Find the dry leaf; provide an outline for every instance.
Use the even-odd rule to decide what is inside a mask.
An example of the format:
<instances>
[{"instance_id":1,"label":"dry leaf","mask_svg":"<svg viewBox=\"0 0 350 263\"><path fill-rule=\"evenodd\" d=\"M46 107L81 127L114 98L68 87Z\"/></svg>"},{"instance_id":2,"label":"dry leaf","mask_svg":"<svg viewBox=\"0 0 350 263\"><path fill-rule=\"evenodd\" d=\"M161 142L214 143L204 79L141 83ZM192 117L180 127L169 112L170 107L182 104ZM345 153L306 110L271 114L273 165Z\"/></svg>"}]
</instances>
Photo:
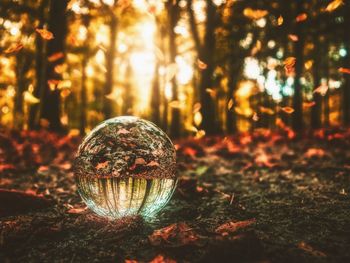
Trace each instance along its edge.
<instances>
[{"instance_id":1,"label":"dry leaf","mask_svg":"<svg viewBox=\"0 0 350 263\"><path fill-rule=\"evenodd\" d=\"M290 114L294 112L294 109L291 107L287 107L289 106L285 107L282 107L281 110L288 114Z\"/></svg>"},{"instance_id":2,"label":"dry leaf","mask_svg":"<svg viewBox=\"0 0 350 263\"><path fill-rule=\"evenodd\" d=\"M326 257L326 254L323 252L315 249L308 244L304 243L306 242L301 242L298 244L298 248L299 248L313 255L313 256L320 257Z\"/></svg>"},{"instance_id":3,"label":"dry leaf","mask_svg":"<svg viewBox=\"0 0 350 263\"><path fill-rule=\"evenodd\" d=\"M284 20L282 16L280 15L277 20L277 25L280 26L283 24Z\"/></svg>"},{"instance_id":4,"label":"dry leaf","mask_svg":"<svg viewBox=\"0 0 350 263\"><path fill-rule=\"evenodd\" d=\"M55 53L48 57L48 61L50 62L53 62L59 59L64 57L64 53L62 52L59 52Z\"/></svg>"},{"instance_id":5,"label":"dry leaf","mask_svg":"<svg viewBox=\"0 0 350 263\"><path fill-rule=\"evenodd\" d=\"M217 233L224 235L228 233L232 233L237 231L239 229L247 227L251 225L257 221L254 219L249 219L243 221L233 222L233 221L225 223L216 228L215 231Z\"/></svg>"},{"instance_id":6,"label":"dry leaf","mask_svg":"<svg viewBox=\"0 0 350 263\"><path fill-rule=\"evenodd\" d=\"M97 169L97 170L106 168L108 166L109 162L110 161L104 161L106 162L98 163L95 168Z\"/></svg>"},{"instance_id":7,"label":"dry leaf","mask_svg":"<svg viewBox=\"0 0 350 263\"><path fill-rule=\"evenodd\" d=\"M228 110L231 110L233 107L234 103L232 97L228 102L227 106Z\"/></svg>"},{"instance_id":8,"label":"dry leaf","mask_svg":"<svg viewBox=\"0 0 350 263\"><path fill-rule=\"evenodd\" d=\"M259 109L261 113L264 113L269 115L273 115L276 113L271 109L266 107L260 106Z\"/></svg>"},{"instance_id":9,"label":"dry leaf","mask_svg":"<svg viewBox=\"0 0 350 263\"><path fill-rule=\"evenodd\" d=\"M255 10L251 8L245 8L243 12L244 16L245 16L251 19L256 20L257 20L267 15L268 13L268 11L267 10L255 9Z\"/></svg>"},{"instance_id":10,"label":"dry leaf","mask_svg":"<svg viewBox=\"0 0 350 263\"><path fill-rule=\"evenodd\" d=\"M40 35L43 39L48 40L54 39L54 37L53 33L45 29L41 29L37 28L36 31L36 32L40 34Z\"/></svg>"},{"instance_id":11,"label":"dry leaf","mask_svg":"<svg viewBox=\"0 0 350 263\"><path fill-rule=\"evenodd\" d=\"M304 102L303 105L304 108L308 108L313 107L316 103L313 101L309 102Z\"/></svg>"},{"instance_id":12,"label":"dry leaf","mask_svg":"<svg viewBox=\"0 0 350 263\"><path fill-rule=\"evenodd\" d=\"M291 41L296 42L299 40L298 36L294 34L289 34L288 37Z\"/></svg>"},{"instance_id":13,"label":"dry leaf","mask_svg":"<svg viewBox=\"0 0 350 263\"><path fill-rule=\"evenodd\" d=\"M204 70L206 69L208 65L199 59L197 59L197 65L199 69Z\"/></svg>"},{"instance_id":14,"label":"dry leaf","mask_svg":"<svg viewBox=\"0 0 350 263\"><path fill-rule=\"evenodd\" d=\"M350 74L350 68L344 68L342 67L337 70L341 73L347 74Z\"/></svg>"},{"instance_id":15,"label":"dry leaf","mask_svg":"<svg viewBox=\"0 0 350 263\"><path fill-rule=\"evenodd\" d=\"M207 87L206 92L210 94L209 95L213 98L217 97L216 96L216 91L210 88L208 88Z\"/></svg>"},{"instance_id":16,"label":"dry leaf","mask_svg":"<svg viewBox=\"0 0 350 263\"><path fill-rule=\"evenodd\" d=\"M320 86L316 88L313 92L314 93L318 93L322 96L325 96L328 90L328 86L326 85L320 85Z\"/></svg>"},{"instance_id":17,"label":"dry leaf","mask_svg":"<svg viewBox=\"0 0 350 263\"><path fill-rule=\"evenodd\" d=\"M189 227L186 223L180 222L181 223L176 223L168 226L161 229L156 230L148 237L150 242L154 246L158 246L160 245L173 247L177 247L194 244L198 241L199 238L192 228Z\"/></svg>"},{"instance_id":18,"label":"dry leaf","mask_svg":"<svg viewBox=\"0 0 350 263\"><path fill-rule=\"evenodd\" d=\"M306 13L301 13L303 14L299 14L296 18L296 21L299 22L305 21L307 18L308 17Z\"/></svg>"},{"instance_id":19,"label":"dry leaf","mask_svg":"<svg viewBox=\"0 0 350 263\"><path fill-rule=\"evenodd\" d=\"M200 125L203 119L202 115L198 110L194 115L194 116L193 120L195 125L198 126Z\"/></svg>"},{"instance_id":20,"label":"dry leaf","mask_svg":"<svg viewBox=\"0 0 350 263\"><path fill-rule=\"evenodd\" d=\"M24 101L30 104L36 104L40 102L40 100L34 96L33 95L33 94L28 91L25 91L24 94Z\"/></svg>"},{"instance_id":21,"label":"dry leaf","mask_svg":"<svg viewBox=\"0 0 350 263\"><path fill-rule=\"evenodd\" d=\"M344 1L342 0L335 0L331 2L330 2L325 9L325 11L330 12L334 11L336 9L340 6L344 4Z\"/></svg>"},{"instance_id":22,"label":"dry leaf","mask_svg":"<svg viewBox=\"0 0 350 263\"><path fill-rule=\"evenodd\" d=\"M3 52L6 54L15 53L17 52L23 48L23 44L19 43L17 43L12 45Z\"/></svg>"}]
</instances>

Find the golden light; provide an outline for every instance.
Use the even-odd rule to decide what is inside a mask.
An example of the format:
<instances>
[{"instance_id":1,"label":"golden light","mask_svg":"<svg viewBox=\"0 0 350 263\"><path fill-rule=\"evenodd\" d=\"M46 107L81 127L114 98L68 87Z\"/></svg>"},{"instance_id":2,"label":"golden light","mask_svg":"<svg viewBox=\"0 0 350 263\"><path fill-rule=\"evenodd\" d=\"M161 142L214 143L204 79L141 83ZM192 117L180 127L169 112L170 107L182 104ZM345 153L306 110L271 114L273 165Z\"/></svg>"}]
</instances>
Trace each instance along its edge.
<instances>
[{"instance_id":1,"label":"golden light","mask_svg":"<svg viewBox=\"0 0 350 263\"><path fill-rule=\"evenodd\" d=\"M185 59L181 56L177 56L176 59L175 58L178 67L178 71L176 76L178 81L180 85L185 85L189 83L192 79L193 75L193 69Z\"/></svg>"}]
</instances>

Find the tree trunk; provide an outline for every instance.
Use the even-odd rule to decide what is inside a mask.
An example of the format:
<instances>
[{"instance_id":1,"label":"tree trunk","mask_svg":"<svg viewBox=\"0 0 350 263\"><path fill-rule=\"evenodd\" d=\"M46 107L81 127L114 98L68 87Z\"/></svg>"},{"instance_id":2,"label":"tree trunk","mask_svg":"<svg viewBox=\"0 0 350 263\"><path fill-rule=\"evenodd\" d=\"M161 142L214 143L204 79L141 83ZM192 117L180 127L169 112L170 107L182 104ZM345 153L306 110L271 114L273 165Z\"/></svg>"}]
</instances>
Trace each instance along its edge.
<instances>
[{"instance_id":1,"label":"tree trunk","mask_svg":"<svg viewBox=\"0 0 350 263\"><path fill-rule=\"evenodd\" d=\"M321 40L318 45L315 45L314 56L313 76L314 82L314 90L318 88L322 83L321 84L323 63L322 55L320 54L325 54L324 45L324 39L321 44ZM322 96L318 93L313 93L313 96L315 104L312 108L311 111L311 124L312 128L316 129L320 128L322 123L321 119L322 115Z\"/></svg>"},{"instance_id":2,"label":"tree trunk","mask_svg":"<svg viewBox=\"0 0 350 263\"><path fill-rule=\"evenodd\" d=\"M160 87L158 71L159 67L159 63L156 63L155 68L155 72L152 86L151 99L151 119L156 125L160 125Z\"/></svg>"},{"instance_id":3,"label":"tree trunk","mask_svg":"<svg viewBox=\"0 0 350 263\"><path fill-rule=\"evenodd\" d=\"M114 77L114 65L116 45L117 33L117 19L115 15L111 12L109 27L110 31L110 36L109 34L110 41L108 50L106 53L106 69L105 82L103 102L103 111L105 119L111 118L112 116L112 101L105 96L111 93L113 89Z\"/></svg>"},{"instance_id":4,"label":"tree trunk","mask_svg":"<svg viewBox=\"0 0 350 263\"><path fill-rule=\"evenodd\" d=\"M16 77L17 81L16 86L16 91L14 99L14 127L18 129L22 129L23 127L24 116L23 105L23 93L25 89L25 77L24 77L26 72L25 68L26 60L25 56L23 52L22 52L17 55L16 60Z\"/></svg>"},{"instance_id":5,"label":"tree trunk","mask_svg":"<svg viewBox=\"0 0 350 263\"><path fill-rule=\"evenodd\" d=\"M133 108L132 108L134 97L132 91L131 78L132 80L132 68L130 62L130 60L127 65L126 71L125 73L126 75L125 80L126 78L126 82L124 85L124 92L123 101L122 114L125 115L132 115L133 113Z\"/></svg>"},{"instance_id":6,"label":"tree trunk","mask_svg":"<svg viewBox=\"0 0 350 263\"><path fill-rule=\"evenodd\" d=\"M53 90L48 84L48 80L61 80L62 78L61 74L56 73L54 69L57 65L62 63L64 59L62 58L52 62L47 63L47 69L45 82L45 91L43 95L44 100L42 106L42 110L40 113L41 118L48 120L50 126L49 127L51 130L60 131L62 130L62 125L60 119L60 91L56 85ZM56 53L65 53L65 43L67 32L66 10L68 2L68 0L51 0L50 5L49 17L48 26L49 30L54 34L54 39L48 41L47 47L47 56L49 57Z\"/></svg>"},{"instance_id":7,"label":"tree trunk","mask_svg":"<svg viewBox=\"0 0 350 263\"><path fill-rule=\"evenodd\" d=\"M229 77L229 90L227 96L226 106L227 111L226 115L226 124L227 132L231 134L237 132L237 117L234 108L236 106L235 95L238 77L237 71L231 64L230 68ZM227 106L230 100L234 101L233 102L233 106L229 109Z\"/></svg>"},{"instance_id":8,"label":"tree trunk","mask_svg":"<svg viewBox=\"0 0 350 263\"><path fill-rule=\"evenodd\" d=\"M176 36L174 30L179 18L179 11L178 1L174 2L175 1L167 1L167 7L169 18L169 42L170 62L171 64L176 63L175 59L177 54L176 40ZM171 117L170 134L172 138L176 138L180 136L180 109L176 107L171 107ZM178 91L176 77L171 80L172 88L172 100L174 101L178 100Z\"/></svg>"},{"instance_id":9,"label":"tree trunk","mask_svg":"<svg viewBox=\"0 0 350 263\"><path fill-rule=\"evenodd\" d=\"M293 106L294 110L293 117L293 129L298 132L302 131L303 127L303 113L302 104L303 98L302 91L303 87L300 81L300 79L303 73L304 61L304 42L303 27L303 23L296 23L296 28L295 33L299 38L299 40L295 42L295 55L296 59L295 70L295 76L294 93ZM303 0L297 0L297 15L303 12Z\"/></svg>"},{"instance_id":10,"label":"tree trunk","mask_svg":"<svg viewBox=\"0 0 350 263\"><path fill-rule=\"evenodd\" d=\"M350 75L348 74L343 74L345 81L343 85L343 121L345 125L350 126ZM345 11L344 20L345 18L344 25L344 40L347 53L344 59L344 65L343 63L344 68L350 68L350 36L349 32L350 24L350 16L349 18L350 7L349 3L344 6Z\"/></svg>"},{"instance_id":11,"label":"tree trunk","mask_svg":"<svg viewBox=\"0 0 350 263\"><path fill-rule=\"evenodd\" d=\"M45 88L45 81L43 80L46 73L43 68L44 68L44 60L46 60L46 43L38 33L35 40L35 71L36 81L33 94L35 97L43 99L41 96ZM30 106L29 113L28 123L29 129L34 129L38 128L39 114L39 109L41 104L42 106L43 101L40 101L40 104L34 104ZM47 4L47 0L41 0L38 10L38 18L39 22L38 27L43 28L45 20L45 8Z\"/></svg>"},{"instance_id":12,"label":"tree trunk","mask_svg":"<svg viewBox=\"0 0 350 263\"><path fill-rule=\"evenodd\" d=\"M212 77L214 70L214 59L215 41L215 37L216 11L215 5L213 4L211 0L207 0L206 3L207 7L206 8L207 17L205 25L205 33L203 47L200 53L200 59L206 63L207 67L201 71L200 84L199 82L200 99L202 107L201 106L201 111L203 118L201 128L205 130L207 134L213 134L217 132L217 125L215 115L215 110L213 98L211 96L207 91L208 88L212 89Z\"/></svg>"}]
</instances>

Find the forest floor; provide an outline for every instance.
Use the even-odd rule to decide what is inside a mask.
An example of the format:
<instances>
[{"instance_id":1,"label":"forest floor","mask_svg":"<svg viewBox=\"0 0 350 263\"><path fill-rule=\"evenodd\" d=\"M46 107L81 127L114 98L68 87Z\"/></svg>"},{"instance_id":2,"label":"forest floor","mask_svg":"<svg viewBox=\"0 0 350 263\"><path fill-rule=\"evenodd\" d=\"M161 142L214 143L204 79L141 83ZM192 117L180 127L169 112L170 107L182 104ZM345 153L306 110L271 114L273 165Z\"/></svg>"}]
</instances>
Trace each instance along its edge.
<instances>
[{"instance_id":1,"label":"forest floor","mask_svg":"<svg viewBox=\"0 0 350 263\"><path fill-rule=\"evenodd\" d=\"M71 136L61 136L43 131L39 132L0 131L0 262L204 262L350 262L350 129L321 130L298 139L292 138L294 134L283 134L262 130L248 134L242 134L232 137L213 137L197 140L189 139L177 141L179 183L173 198L154 220L146 222L140 218L128 218L117 221L110 221L98 217L86 209L77 193L71 166L73 155L82 138Z\"/></svg>"}]
</instances>

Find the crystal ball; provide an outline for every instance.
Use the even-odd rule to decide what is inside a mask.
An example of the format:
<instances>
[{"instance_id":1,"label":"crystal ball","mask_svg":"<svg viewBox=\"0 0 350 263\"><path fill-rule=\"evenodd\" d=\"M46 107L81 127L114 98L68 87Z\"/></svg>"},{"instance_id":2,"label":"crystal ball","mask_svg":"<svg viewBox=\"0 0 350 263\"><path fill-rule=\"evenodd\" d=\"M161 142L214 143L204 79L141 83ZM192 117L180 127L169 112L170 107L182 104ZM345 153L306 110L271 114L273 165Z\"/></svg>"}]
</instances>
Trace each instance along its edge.
<instances>
[{"instance_id":1,"label":"crystal ball","mask_svg":"<svg viewBox=\"0 0 350 263\"><path fill-rule=\"evenodd\" d=\"M106 120L93 129L83 140L78 149L74 163L74 171L79 193L82 199L90 209L99 215L113 219L129 216L140 215L144 217L152 217L164 207L170 199L175 189L177 181L176 176L176 154L174 146L168 136L158 127L153 123L137 117L129 116L123 116Z\"/></svg>"}]
</instances>

